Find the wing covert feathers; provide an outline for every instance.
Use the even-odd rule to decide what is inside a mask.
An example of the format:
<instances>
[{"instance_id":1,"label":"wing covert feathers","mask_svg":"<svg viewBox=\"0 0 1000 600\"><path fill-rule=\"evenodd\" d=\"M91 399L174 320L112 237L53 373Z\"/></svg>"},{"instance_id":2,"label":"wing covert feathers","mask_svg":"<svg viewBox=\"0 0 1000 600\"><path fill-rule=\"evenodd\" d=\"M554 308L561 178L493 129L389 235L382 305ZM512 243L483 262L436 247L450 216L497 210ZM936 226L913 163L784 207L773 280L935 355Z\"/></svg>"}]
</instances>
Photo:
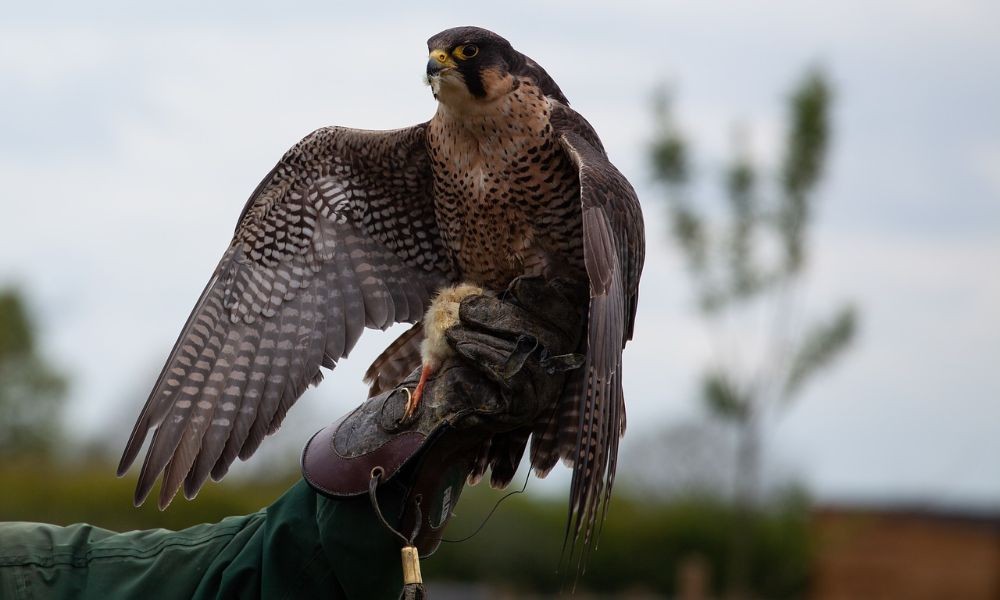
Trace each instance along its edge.
<instances>
[{"instance_id":1,"label":"wing covert feathers","mask_svg":"<svg viewBox=\"0 0 1000 600\"><path fill-rule=\"evenodd\" d=\"M135 460L150 430L154 433L137 484L135 502L141 504L163 472L158 505L165 508L182 484L186 496L193 497L207 478L221 479L237 456L246 460L279 425L290 407L307 388L322 379L321 366L331 368L350 353L365 326L384 329L394 323L420 320L433 290L454 276L435 224L429 162L425 149L424 126L385 132L322 128L295 145L253 192L239 220L235 235L186 323L138 419L117 470L122 475Z\"/></svg>"}]
</instances>

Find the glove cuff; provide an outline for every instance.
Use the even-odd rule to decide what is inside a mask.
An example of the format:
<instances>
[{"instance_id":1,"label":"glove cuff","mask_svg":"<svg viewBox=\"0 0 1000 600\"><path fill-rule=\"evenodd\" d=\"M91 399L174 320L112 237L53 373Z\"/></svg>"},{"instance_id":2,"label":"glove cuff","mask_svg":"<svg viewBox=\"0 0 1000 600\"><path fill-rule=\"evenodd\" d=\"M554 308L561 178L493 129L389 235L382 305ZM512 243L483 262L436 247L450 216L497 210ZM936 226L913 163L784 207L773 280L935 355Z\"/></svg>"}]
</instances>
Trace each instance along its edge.
<instances>
[{"instance_id":1,"label":"glove cuff","mask_svg":"<svg viewBox=\"0 0 1000 600\"><path fill-rule=\"evenodd\" d=\"M436 550L472 467L476 449L482 442L482 434L466 428L456 428L448 419L438 419L433 424L418 415L416 423L399 423L405 394L397 391L370 400L338 421L316 433L305 446L301 459L302 473L306 482L318 493L333 498L353 497L373 494L389 483L402 491L402 501L386 502L383 494L375 494L379 510L389 526L398 531L408 544L416 546L421 556L428 556Z\"/></svg>"},{"instance_id":2,"label":"glove cuff","mask_svg":"<svg viewBox=\"0 0 1000 600\"><path fill-rule=\"evenodd\" d=\"M330 497L352 497L367 493L369 480L374 472L381 471L383 480L393 477L421 447L426 438L422 433L411 431L386 439L384 443L365 453L351 456L341 453L334 442L340 428L350 415L349 415L319 431L306 443L301 459L302 474L309 485L320 493Z\"/></svg>"}]
</instances>

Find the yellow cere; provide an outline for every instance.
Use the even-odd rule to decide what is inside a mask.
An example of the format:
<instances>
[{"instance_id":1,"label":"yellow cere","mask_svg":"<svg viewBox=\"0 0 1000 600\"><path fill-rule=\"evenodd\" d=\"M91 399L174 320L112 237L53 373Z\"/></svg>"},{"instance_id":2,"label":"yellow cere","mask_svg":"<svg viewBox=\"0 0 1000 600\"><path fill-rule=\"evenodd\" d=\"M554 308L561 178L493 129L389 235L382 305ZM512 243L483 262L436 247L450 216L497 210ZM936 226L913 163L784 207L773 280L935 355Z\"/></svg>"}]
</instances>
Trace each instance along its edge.
<instances>
[{"instance_id":1,"label":"yellow cere","mask_svg":"<svg viewBox=\"0 0 1000 600\"><path fill-rule=\"evenodd\" d=\"M430 52L430 58L437 61L442 65L446 67L453 67L457 66L456 64L444 49L435 49Z\"/></svg>"}]
</instances>

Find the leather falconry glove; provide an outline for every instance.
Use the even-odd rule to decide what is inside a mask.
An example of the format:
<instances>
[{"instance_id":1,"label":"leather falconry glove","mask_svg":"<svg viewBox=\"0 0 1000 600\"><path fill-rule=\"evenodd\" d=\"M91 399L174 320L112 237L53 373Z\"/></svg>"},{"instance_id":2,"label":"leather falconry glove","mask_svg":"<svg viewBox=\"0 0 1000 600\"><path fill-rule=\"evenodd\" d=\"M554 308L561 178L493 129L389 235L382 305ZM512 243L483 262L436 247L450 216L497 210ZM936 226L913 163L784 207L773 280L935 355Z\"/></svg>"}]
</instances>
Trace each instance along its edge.
<instances>
[{"instance_id":1,"label":"leather falconry glove","mask_svg":"<svg viewBox=\"0 0 1000 600\"><path fill-rule=\"evenodd\" d=\"M581 306L586 307L586 292L560 280L545 283L542 279L522 277L514 281L502 296L478 295L465 298L459 308L459 323L444 332L454 353L427 384L418 412L404 420L404 406L419 377L420 368L394 389L370 398L351 413L317 433L305 447L302 459L303 478L319 493L336 498L369 494L376 510L407 546L416 548L421 556L428 556L439 546L445 527L467 479L474 472L492 438L529 426L551 411L563 388L566 372L583 364L578 351L582 330Z\"/></svg>"}]
</instances>

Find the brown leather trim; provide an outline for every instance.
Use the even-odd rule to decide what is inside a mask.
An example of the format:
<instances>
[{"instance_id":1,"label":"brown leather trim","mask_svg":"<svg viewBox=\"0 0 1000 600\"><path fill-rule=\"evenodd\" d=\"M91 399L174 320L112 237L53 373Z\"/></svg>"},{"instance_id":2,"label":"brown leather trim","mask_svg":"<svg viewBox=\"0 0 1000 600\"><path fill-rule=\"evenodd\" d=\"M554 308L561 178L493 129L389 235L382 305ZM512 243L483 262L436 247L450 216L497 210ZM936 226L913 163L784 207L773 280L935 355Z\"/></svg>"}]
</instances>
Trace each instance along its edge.
<instances>
[{"instance_id":1,"label":"brown leather trim","mask_svg":"<svg viewBox=\"0 0 1000 600\"><path fill-rule=\"evenodd\" d=\"M338 429L344 421L345 417L317 432L306 444L301 459L303 476L314 489L331 496L354 496L367 493L372 470L379 466L384 472L383 480L391 478L421 446L426 438L423 434L415 431L407 432L394 436L381 446L367 453L349 457L337 452L333 443Z\"/></svg>"}]
</instances>

